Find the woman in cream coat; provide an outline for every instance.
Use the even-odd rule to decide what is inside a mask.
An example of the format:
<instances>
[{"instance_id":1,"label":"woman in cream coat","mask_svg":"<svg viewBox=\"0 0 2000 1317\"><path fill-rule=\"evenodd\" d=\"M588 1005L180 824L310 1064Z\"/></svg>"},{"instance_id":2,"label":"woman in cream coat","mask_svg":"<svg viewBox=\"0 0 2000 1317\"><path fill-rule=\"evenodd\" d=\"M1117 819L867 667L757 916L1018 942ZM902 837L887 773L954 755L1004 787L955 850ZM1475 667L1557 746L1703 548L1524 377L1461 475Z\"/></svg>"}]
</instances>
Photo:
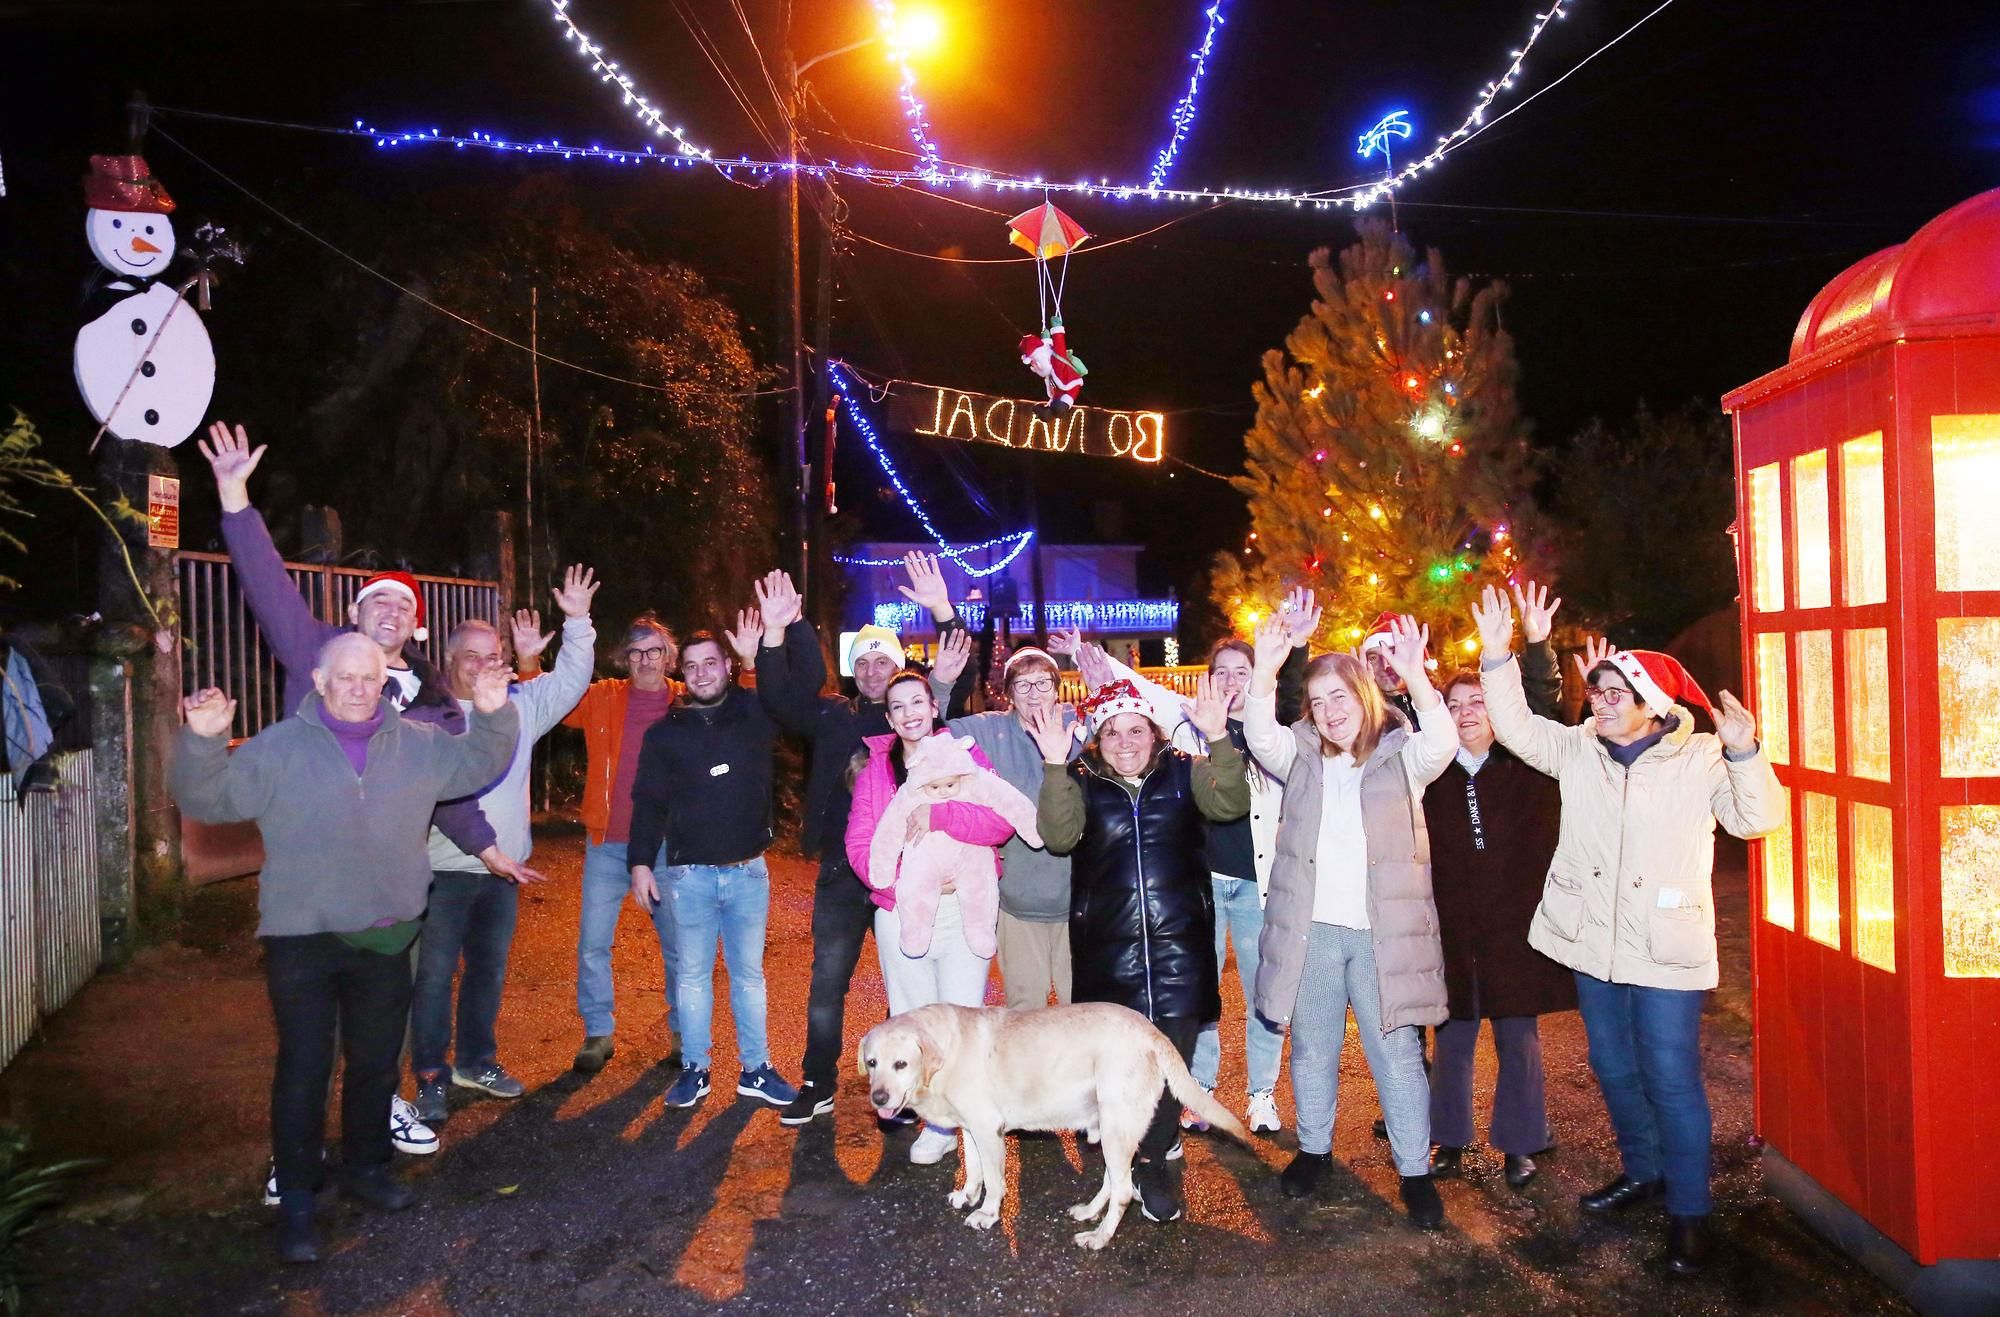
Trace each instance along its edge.
<instances>
[{"instance_id":1,"label":"woman in cream coat","mask_svg":"<svg viewBox=\"0 0 2000 1317\"><path fill-rule=\"evenodd\" d=\"M1663 1194L1670 1218L1667 1263L1673 1271L1697 1272L1705 1259L1712 1124L1701 1072L1699 1025L1706 992L1719 981L1711 884L1716 824L1747 840L1780 826L1781 793L1747 710L1726 690L1716 710L1673 658L1645 651L1619 652L1593 641L1581 660L1591 716L1574 728L1529 713L1512 649L1513 612L1506 595L1489 586L1472 612L1483 646L1482 681L1488 715L1499 742L1533 768L1557 778L1563 803L1559 840L1529 936L1530 945L1574 971L1591 1062L1617 1135L1624 1173L1580 1202L1586 1210L1606 1214ZM1708 709L1717 733L1696 733L1688 703Z\"/></svg>"}]
</instances>

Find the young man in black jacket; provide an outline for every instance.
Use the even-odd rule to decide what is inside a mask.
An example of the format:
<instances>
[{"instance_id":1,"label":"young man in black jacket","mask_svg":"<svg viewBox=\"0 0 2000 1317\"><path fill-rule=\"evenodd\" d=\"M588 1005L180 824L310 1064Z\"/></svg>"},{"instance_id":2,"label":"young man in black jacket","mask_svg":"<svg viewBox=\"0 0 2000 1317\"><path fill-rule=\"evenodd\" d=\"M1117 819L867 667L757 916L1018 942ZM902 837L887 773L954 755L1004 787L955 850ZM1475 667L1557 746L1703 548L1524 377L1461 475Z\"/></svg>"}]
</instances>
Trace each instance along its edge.
<instances>
[{"instance_id":1,"label":"young man in black jacket","mask_svg":"<svg viewBox=\"0 0 2000 1317\"><path fill-rule=\"evenodd\" d=\"M842 1050L845 998L876 908L848 863L843 844L852 799L846 770L866 736L888 733L883 698L889 681L907 662L900 639L886 627L864 627L849 645L847 667L852 671L857 693L851 698L821 692L828 673L815 628L801 617L802 603L788 574L774 571L756 585L763 623L763 646L757 659L758 698L783 731L809 741L811 760L801 841L804 854L821 856L815 888L812 926L813 958L803 1075L797 1098L780 1114L784 1125L803 1125L832 1110ZM904 560L912 583L903 593L930 611L943 643L965 643L963 623L957 618L934 556L913 553ZM970 687L969 667L960 684Z\"/></svg>"},{"instance_id":2,"label":"young man in black jacket","mask_svg":"<svg viewBox=\"0 0 2000 1317\"><path fill-rule=\"evenodd\" d=\"M674 1000L681 1030L682 1070L664 1098L668 1107L693 1107L708 1093L716 943L721 938L739 1050L739 1093L783 1108L798 1095L769 1063L763 964L770 890L764 851L772 838L772 758L777 729L755 695L735 686L735 664L717 636L699 631L681 647L681 672L687 697L645 733L633 787L633 810L628 856L655 857L664 839L667 863L658 881L649 864L632 864L632 898L648 915L662 898L673 903L679 960ZM754 662L761 621L753 610L744 610L728 644L746 662Z\"/></svg>"}]
</instances>

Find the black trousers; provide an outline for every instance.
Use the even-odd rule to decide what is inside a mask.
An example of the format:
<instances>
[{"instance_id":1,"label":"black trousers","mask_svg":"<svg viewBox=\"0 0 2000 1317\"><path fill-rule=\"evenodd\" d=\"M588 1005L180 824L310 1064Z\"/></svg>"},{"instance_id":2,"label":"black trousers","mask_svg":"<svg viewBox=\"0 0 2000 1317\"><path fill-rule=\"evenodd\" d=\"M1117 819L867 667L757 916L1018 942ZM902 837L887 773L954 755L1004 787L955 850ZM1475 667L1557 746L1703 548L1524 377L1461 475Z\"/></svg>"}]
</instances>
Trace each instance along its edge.
<instances>
[{"instance_id":1,"label":"black trousers","mask_svg":"<svg viewBox=\"0 0 2000 1317\"><path fill-rule=\"evenodd\" d=\"M350 946L332 934L263 937L267 986L277 1027L278 1055L271 1096L271 1118L279 1193L311 1190L319 1176L327 1097L337 1036L345 1063L341 1102L343 1165L350 1169L387 1163L392 1156L388 1110L400 1076L400 1056L411 1003L411 969L409 953L380 954Z\"/></svg>"},{"instance_id":2,"label":"black trousers","mask_svg":"<svg viewBox=\"0 0 2000 1317\"><path fill-rule=\"evenodd\" d=\"M875 905L843 854L829 854L822 858L816 883L811 927L813 952L808 1005L807 1040L802 1069L804 1080L831 1090L837 1083L843 1049L844 1004L866 935L873 926Z\"/></svg>"},{"instance_id":3,"label":"black trousers","mask_svg":"<svg viewBox=\"0 0 2000 1317\"><path fill-rule=\"evenodd\" d=\"M1139 1145L1138 1156L1140 1160L1160 1161L1179 1136L1179 1120L1182 1109L1181 1102L1168 1091L1163 1094L1152 1121ZM1174 1046L1183 1062L1190 1062L1202 1028L1202 1021L1188 1017L1166 1017L1151 1021Z\"/></svg>"}]
</instances>

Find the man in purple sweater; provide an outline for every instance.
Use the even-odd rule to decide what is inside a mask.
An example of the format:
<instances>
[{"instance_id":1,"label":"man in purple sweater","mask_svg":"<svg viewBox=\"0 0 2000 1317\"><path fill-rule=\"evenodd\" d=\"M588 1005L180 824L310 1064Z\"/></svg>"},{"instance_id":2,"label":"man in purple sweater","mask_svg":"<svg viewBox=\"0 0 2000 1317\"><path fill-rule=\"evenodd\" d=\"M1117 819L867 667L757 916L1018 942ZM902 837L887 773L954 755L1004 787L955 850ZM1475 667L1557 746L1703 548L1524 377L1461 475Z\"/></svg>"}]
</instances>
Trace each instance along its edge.
<instances>
[{"instance_id":1,"label":"man in purple sweater","mask_svg":"<svg viewBox=\"0 0 2000 1317\"><path fill-rule=\"evenodd\" d=\"M283 714L294 714L314 688L311 672L324 641L345 630L358 631L380 647L389 673L383 696L408 720L435 724L454 735L466 731L466 717L444 679L417 644L422 604L412 582L404 573L380 573L370 578L349 610L350 627L322 622L298 593L259 513L251 505L246 485L268 446L250 447L244 427L215 422L199 446L214 474L222 514L222 531L242 596L284 674ZM481 860L491 872L515 882L534 876L515 858L504 855L474 796L437 804L431 822L460 850ZM437 1134L419 1120L415 1107L398 1094L391 1103L390 1123L393 1146L406 1153L427 1155L438 1148ZM275 1197L267 1179L266 1201Z\"/></svg>"}]
</instances>

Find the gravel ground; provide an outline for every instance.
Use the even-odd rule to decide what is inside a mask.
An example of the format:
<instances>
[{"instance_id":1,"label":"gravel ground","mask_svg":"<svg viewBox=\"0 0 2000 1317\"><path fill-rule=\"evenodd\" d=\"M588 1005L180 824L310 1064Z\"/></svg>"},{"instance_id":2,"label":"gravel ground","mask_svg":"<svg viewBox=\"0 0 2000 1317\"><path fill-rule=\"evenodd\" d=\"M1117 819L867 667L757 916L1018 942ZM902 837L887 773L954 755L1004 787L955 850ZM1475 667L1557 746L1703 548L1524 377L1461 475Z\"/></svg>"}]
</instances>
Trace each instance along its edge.
<instances>
[{"instance_id":1,"label":"gravel ground","mask_svg":"<svg viewBox=\"0 0 2000 1317\"><path fill-rule=\"evenodd\" d=\"M322 1263L288 1270L271 1260L268 1214L255 1202L268 1139L265 1113L273 1042L254 939L254 888L242 881L203 892L182 945L148 950L127 970L99 977L0 1078L0 1115L29 1125L45 1154L103 1157L58 1223L31 1241L35 1309L99 1313L470 1313L756 1311L1215 1313L1219 1311L1416 1313L1901 1312L1899 1301L1764 1194L1751 1123L1750 1039L1741 990L1715 994L1706 1027L1707 1073L1715 1112L1719 1263L1699 1281L1667 1277L1657 1263L1665 1219L1652 1210L1612 1222L1581 1219L1575 1196L1614 1175L1617 1159L1574 1014L1543 1021L1552 1121L1561 1144L1524 1194L1506 1188L1495 1150L1471 1150L1464 1179L1442 1183L1450 1227L1427 1235L1405 1224L1359 1046L1347 1049L1334 1190L1314 1204L1285 1200L1273 1179L1293 1151L1288 1081L1279 1087L1287 1132L1253 1150L1190 1137L1184 1167L1189 1216L1161 1227L1132 1212L1104 1254L1081 1252L1063 1208L1095 1192L1096 1156L1067 1137L1011 1140L1008 1200L998 1230L971 1232L945 1202L957 1165L911 1166L908 1131L879 1131L857 1075L846 1075L836 1112L799 1132L723 1086L694 1111L664 1111L662 976L648 926L628 911L618 941L619 1055L589 1080L567 1069L580 1032L572 1007L579 837L555 835L536 854L553 881L525 897L500 1030L502 1057L530 1086L518 1102L455 1099L439 1156L398 1159L421 1192L417 1208L390 1218L324 1199ZM812 871L803 861L774 856L768 971L772 1053L792 1079L802 1049ZM1747 983L1741 852L1723 852L1724 982ZM871 950L849 996L849 1044L885 1010ZM1226 973L1224 1096L1241 1102L1240 999ZM733 1026L718 992L716 1075L734 1066ZM1479 1072L1482 1101L1492 1081L1490 1052Z\"/></svg>"}]
</instances>

